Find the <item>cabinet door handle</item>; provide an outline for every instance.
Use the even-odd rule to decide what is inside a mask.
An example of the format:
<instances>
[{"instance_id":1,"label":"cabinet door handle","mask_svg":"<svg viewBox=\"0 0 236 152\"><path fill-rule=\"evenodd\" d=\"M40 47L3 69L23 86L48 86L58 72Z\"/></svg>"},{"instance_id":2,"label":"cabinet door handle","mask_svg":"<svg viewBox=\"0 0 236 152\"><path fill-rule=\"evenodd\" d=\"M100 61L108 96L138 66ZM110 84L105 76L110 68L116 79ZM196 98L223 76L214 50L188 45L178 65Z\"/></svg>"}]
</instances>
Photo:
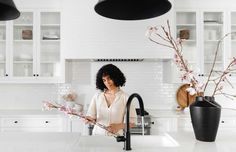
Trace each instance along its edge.
<instances>
[{"instance_id":1,"label":"cabinet door handle","mask_svg":"<svg viewBox=\"0 0 236 152\"><path fill-rule=\"evenodd\" d=\"M14 123L18 123L18 121L14 121Z\"/></svg>"},{"instance_id":2,"label":"cabinet door handle","mask_svg":"<svg viewBox=\"0 0 236 152\"><path fill-rule=\"evenodd\" d=\"M33 76L36 76L34 73Z\"/></svg>"},{"instance_id":3,"label":"cabinet door handle","mask_svg":"<svg viewBox=\"0 0 236 152\"><path fill-rule=\"evenodd\" d=\"M222 123L224 123L223 119L221 122Z\"/></svg>"},{"instance_id":4,"label":"cabinet door handle","mask_svg":"<svg viewBox=\"0 0 236 152\"><path fill-rule=\"evenodd\" d=\"M5 76L8 76L8 74L5 74Z\"/></svg>"},{"instance_id":5,"label":"cabinet door handle","mask_svg":"<svg viewBox=\"0 0 236 152\"><path fill-rule=\"evenodd\" d=\"M45 123L49 123L49 121L45 121Z\"/></svg>"},{"instance_id":6,"label":"cabinet door handle","mask_svg":"<svg viewBox=\"0 0 236 152\"><path fill-rule=\"evenodd\" d=\"M39 75L40 74L35 75L38 77Z\"/></svg>"},{"instance_id":7,"label":"cabinet door handle","mask_svg":"<svg viewBox=\"0 0 236 152\"><path fill-rule=\"evenodd\" d=\"M154 122L151 122L151 124L154 124Z\"/></svg>"}]
</instances>

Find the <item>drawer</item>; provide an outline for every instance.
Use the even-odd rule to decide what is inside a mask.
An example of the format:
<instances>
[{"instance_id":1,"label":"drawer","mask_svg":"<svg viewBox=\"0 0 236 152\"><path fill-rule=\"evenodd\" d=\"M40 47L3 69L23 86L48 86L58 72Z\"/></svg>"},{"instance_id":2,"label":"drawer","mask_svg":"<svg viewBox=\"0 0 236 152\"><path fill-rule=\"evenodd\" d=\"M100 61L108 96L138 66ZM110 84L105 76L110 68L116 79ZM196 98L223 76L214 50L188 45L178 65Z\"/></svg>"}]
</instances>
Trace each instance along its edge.
<instances>
[{"instance_id":1,"label":"drawer","mask_svg":"<svg viewBox=\"0 0 236 152\"><path fill-rule=\"evenodd\" d=\"M230 129L234 128L235 130L236 126L236 119L232 118L221 118L219 125L219 129Z\"/></svg>"},{"instance_id":2,"label":"drawer","mask_svg":"<svg viewBox=\"0 0 236 152\"><path fill-rule=\"evenodd\" d=\"M191 118L178 118L178 125L177 123L178 130L193 131L192 122L191 123Z\"/></svg>"},{"instance_id":3,"label":"drawer","mask_svg":"<svg viewBox=\"0 0 236 152\"><path fill-rule=\"evenodd\" d=\"M157 119L152 119L153 125L152 123L151 127L152 133L153 131L158 132L169 132L176 131L176 119L174 118L155 118Z\"/></svg>"},{"instance_id":4,"label":"drawer","mask_svg":"<svg viewBox=\"0 0 236 152\"><path fill-rule=\"evenodd\" d=\"M61 126L62 124L62 119L50 118L2 118L1 125L3 127L54 127Z\"/></svg>"}]
</instances>

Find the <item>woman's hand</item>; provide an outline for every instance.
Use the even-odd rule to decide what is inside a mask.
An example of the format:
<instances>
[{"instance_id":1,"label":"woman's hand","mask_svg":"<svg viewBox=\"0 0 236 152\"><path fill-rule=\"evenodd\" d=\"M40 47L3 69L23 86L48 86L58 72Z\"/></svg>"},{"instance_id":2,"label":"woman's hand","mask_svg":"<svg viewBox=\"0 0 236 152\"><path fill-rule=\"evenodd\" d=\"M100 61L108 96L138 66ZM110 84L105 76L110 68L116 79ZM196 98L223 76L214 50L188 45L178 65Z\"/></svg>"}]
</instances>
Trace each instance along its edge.
<instances>
[{"instance_id":1,"label":"woman's hand","mask_svg":"<svg viewBox=\"0 0 236 152\"><path fill-rule=\"evenodd\" d=\"M118 123L116 124L110 124L107 128L110 132L114 133L114 134L118 132L119 130L124 129L124 124L122 123Z\"/></svg>"},{"instance_id":2,"label":"woman's hand","mask_svg":"<svg viewBox=\"0 0 236 152\"><path fill-rule=\"evenodd\" d=\"M95 120L97 119L95 119L90 116L85 116L84 122L86 123L84 124L92 124L97 121Z\"/></svg>"}]
</instances>

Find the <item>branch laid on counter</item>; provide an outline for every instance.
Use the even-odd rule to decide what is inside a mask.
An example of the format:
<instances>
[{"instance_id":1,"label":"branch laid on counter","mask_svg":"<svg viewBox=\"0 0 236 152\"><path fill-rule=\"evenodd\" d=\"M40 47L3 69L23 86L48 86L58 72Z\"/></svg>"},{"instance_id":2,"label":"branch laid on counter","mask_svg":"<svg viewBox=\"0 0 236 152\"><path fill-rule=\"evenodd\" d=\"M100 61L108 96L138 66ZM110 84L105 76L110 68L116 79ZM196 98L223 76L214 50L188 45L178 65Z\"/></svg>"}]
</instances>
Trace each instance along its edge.
<instances>
[{"instance_id":1,"label":"branch laid on counter","mask_svg":"<svg viewBox=\"0 0 236 152\"><path fill-rule=\"evenodd\" d=\"M47 101L42 102L44 103L43 106L43 110L47 110L56 109L69 115L76 116L85 120L90 121L88 122L99 127L105 130L110 133L111 133L112 136L117 137L118 135L113 133L107 129L107 127L105 125L98 123L95 121L89 119L81 113L77 113L73 108L67 107L63 105L56 103L49 102Z\"/></svg>"}]
</instances>

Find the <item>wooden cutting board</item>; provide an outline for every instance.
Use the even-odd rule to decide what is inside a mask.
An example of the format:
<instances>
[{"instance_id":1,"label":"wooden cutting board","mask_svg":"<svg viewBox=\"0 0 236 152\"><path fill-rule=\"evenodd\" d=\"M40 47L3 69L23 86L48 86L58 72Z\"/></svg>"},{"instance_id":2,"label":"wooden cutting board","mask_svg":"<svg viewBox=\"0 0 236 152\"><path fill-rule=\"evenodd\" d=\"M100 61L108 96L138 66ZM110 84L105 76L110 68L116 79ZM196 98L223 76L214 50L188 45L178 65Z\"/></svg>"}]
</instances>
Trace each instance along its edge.
<instances>
[{"instance_id":1,"label":"wooden cutting board","mask_svg":"<svg viewBox=\"0 0 236 152\"><path fill-rule=\"evenodd\" d=\"M189 94L186 90L189 86L189 84L184 84L182 85L178 88L178 89L176 93L176 98L178 105L179 103L180 108L184 109L184 108L189 106L189 105L195 101L195 99L196 95L193 95L193 96Z\"/></svg>"}]
</instances>

